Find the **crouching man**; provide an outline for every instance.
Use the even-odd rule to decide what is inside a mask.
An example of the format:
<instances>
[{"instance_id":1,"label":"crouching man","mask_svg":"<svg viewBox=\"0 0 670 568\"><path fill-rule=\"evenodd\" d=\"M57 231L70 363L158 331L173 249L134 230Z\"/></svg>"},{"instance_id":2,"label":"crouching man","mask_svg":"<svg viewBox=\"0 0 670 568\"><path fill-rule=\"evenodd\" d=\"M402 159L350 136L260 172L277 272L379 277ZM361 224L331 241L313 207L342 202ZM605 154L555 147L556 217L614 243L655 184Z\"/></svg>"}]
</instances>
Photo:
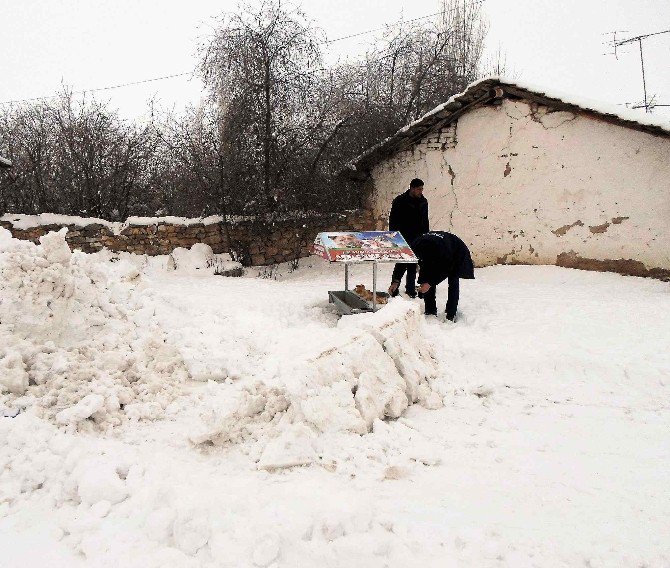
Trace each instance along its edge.
<instances>
[{"instance_id":1,"label":"crouching man","mask_svg":"<svg viewBox=\"0 0 670 568\"><path fill-rule=\"evenodd\" d=\"M469 249L459 237L447 232L433 231L420 236L412 242L411 246L419 261L419 294L423 297L426 315L437 315L436 296L436 286L446 279L448 283L448 300L446 306L446 318L453 322L457 311L459 296L459 279L474 279L474 268Z\"/></svg>"}]
</instances>

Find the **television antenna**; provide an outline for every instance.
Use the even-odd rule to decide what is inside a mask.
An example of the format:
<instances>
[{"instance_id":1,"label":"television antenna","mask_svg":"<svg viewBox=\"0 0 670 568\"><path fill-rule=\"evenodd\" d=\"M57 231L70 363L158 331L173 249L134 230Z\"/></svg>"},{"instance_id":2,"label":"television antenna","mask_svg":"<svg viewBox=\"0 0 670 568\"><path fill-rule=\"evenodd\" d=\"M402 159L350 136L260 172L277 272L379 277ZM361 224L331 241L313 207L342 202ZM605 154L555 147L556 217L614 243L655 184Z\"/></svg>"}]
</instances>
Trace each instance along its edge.
<instances>
[{"instance_id":1,"label":"television antenna","mask_svg":"<svg viewBox=\"0 0 670 568\"><path fill-rule=\"evenodd\" d=\"M639 47L644 98L644 102L634 104L629 107L635 109L640 108L644 108L646 113L651 113L654 107L670 107L670 104L663 104L657 103L655 95L650 98L648 97L646 83L646 76L644 64L643 41L650 37L666 34L670 33L670 29L661 31L622 39L617 38L617 34L628 33L626 30L619 30L612 32L613 38L610 44L613 48L612 53L618 61L618 49L619 47L637 42ZM625 106L629 106L628 102Z\"/></svg>"}]
</instances>

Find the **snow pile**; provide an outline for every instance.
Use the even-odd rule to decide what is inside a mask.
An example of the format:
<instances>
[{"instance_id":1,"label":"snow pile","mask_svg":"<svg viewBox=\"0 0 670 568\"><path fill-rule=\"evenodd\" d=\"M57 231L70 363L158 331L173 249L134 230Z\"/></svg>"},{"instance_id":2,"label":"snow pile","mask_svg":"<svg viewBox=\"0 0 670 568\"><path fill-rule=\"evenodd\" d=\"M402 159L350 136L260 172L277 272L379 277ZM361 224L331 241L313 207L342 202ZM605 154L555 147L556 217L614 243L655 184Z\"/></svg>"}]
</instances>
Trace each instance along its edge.
<instances>
[{"instance_id":1,"label":"snow pile","mask_svg":"<svg viewBox=\"0 0 670 568\"><path fill-rule=\"evenodd\" d=\"M96 437L83 437L57 430L54 426L26 413L14 419L0 420L0 443L7 451L0 456L0 485L3 489L0 519L14 523L41 524L50 537L86 559L87 565L143 567L222 566L311 566L322 560L331 565L342 565L353 556L365 559L368 566L403 565L420 551L444 552L444 547L431 542L431 535L414 534L377 507L372 497L361 494L351 479L362 472L360 464L338 469L337 463L310 470L311 475L303 475L303 484L281 491L286 481L261 471L251 473L232 464L227 472L225 461L217 465L176 453L174 448L149 457L142 448ZM399 423L376 423L372 436L349 436L351 454L375 457L368 463L377 464L381 472L374 477L392 481L412 475L411 458L404 461L385 455L389 447L400 453L400 445L411 444L406 454L416 454L422 440L402 435L399 443L397 429L415 433ZM23 514L36 502L48 503L48 514L31 519ZM325 487L331 488L319 500L304 497L316 494Z\"/></svg>"},{"instance_id":2,"label":"snow pile","mask_svg":"<svg viewBox=\"0 0 670 568\"><path fill-rule=\"evenodd\" d=\"M127 499L134 489L133 481L140 477L138 458L129 449L119 448L112 452L97 444L94 438L84 441L71 434L59 431L52 425L29 413L23 413L14 419L0 420L0 443L6 450L0 458L0 485L3 489L0 510L0 518L19 510L22 503L36 494L41 496L58 508L58 513L51 518L57 526L52 529L57 540L65 539L66 544L85 554L92 554L94 550L89 536L99 528L102 521L114 507Z\"/></svg>"},{"instance_id":3,"label":"snow pile","mask_svg":"<svg viewBox=\"0 0 670 568\"><path fill-rule=\"evenodd\" d=\"M212 267L214 255L210 246L204 243L196 243L189 249L177 246L168 257L168 262L167 266L168 270L177 270L191 274L199 272L206 272L209 274L213 273Z\"/></svg>"},{"instance_id":4,"label":"snow pile","mask_svg":"<svg viewBox=\"0 0 670 568\"><path fill-rule=\"evenodd\" d=\"M667 403L670 321L657 315L670 309L667 283L550 267L505 266L482 269L463 295L460 320L455 324L416 315L420 303L395 298L378 313L338 319L322 293L341 282L341 269L329 265L292 272L286 282L166 274L165 257L149 259L137 284L122 283L135 275L124 254L104 268L109 289L135 320L149 321L163 310L161 325L174 345L191 340L185 355L195 362L221 357L218 382L189 382L187 394L172 401L162 421L128 421L111 432L92 436L67 430L27 412L0 421L0 564L11 566L95 567L352 566L666 566L670 557L667 534L668 499L659 499L659 487L668 487L667 434L670 418ZM189 438L208 429L199 416L204 408L211 414L210 437L195 448ZM85 413L101 404L97 393L89 391L72 413ZM610 306L623 304L636 314L637 325L627 325ZM397 420L385 418L416 399ZM215 420L236 416L217 431ZM440 399L446 408L424 411ZM28 369L20 356L12 368ZM446 300L446 290L438 290L438 301ZM391 265L380 268L390 278ZM373 404L363 394L375 392Z\"/></svg>"},{"instance_id":5,"label":"snow pile","mask_svg":"<svg viewBox=\"0 0 670 568\"><path fill-rule=\"evenodd\" d=\"M168 271L177 271L180 273L191 275L200 273L209 275L216 274L225 274L237 272L237 275L241 275L243 269L240 263L232 260L229 254L214 254L212 248L208 245L204 243L196 243L189 249L178 247L174 249L172 253L168 255L167 264Z\"/></svg>"},{"instance_id":6,"label":"snow pile","mask_svg":"<svg viewBox=\"0 0 670 568\"><path fill-rule=\"evenodd\" d=\"M437 366L430 347L420 332L421 315L415 304L401 300L392 303L375 314L360 316L354 321L343 318L338 325L338 337L326 348L301 361L297 361L280 368L274 378L239 387L231 396L229 385L210 383L201 428L190 436L195 444L209 443L222 444L271 439L260 461L259 468L270 469L310 463L315 455L309 444L315 435L336 432L360 434L370 432L376 419L398 418L410 404L417 402L428 408L439 408L442 404L441 397L429 386L436 374Z\"/></svg>"},{"instance_id":7,"label":"snow pile","mask_svg":"<svg viewBox=\"0 0 670 568\"><path fill-rule=\"evenodd\" d=\"M66 229L40 237L40 245L12 239L8 231L0 229L0 404L20 408L33 406L37 414L61 424L76 427L88 420L100 426L117 425L124 416L135 418L157 418L180 390L179 383L187 377L187 372L177 351L165 344L161 333L151 322L152 315L143 306L142 297L133 284L139 277L138 269L129 263L104 263L82 253L71 252L65 241Z\"/></svg>"}]
</instances>

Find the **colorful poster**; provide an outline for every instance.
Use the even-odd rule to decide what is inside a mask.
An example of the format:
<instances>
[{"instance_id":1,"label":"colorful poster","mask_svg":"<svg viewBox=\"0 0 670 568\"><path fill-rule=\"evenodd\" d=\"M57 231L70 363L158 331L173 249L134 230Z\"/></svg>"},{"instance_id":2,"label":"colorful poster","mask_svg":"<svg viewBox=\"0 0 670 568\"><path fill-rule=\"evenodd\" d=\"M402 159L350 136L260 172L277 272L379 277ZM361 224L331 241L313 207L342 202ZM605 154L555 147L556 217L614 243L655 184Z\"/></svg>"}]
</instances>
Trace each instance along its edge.
<instances>
[{"instance_id":1,"label":"colorful poster","mask_svg":"<svg viewBox=\"0 0 670 568\"><path fill-rule=\"evenodd\" d=\"M417 262L417 258L400 233L396 231L367 231L365 232L323 232L318 234L313 246L312 253L333 262L364 262L368 261L389 262Z\"/></svg>"}]
</instances>

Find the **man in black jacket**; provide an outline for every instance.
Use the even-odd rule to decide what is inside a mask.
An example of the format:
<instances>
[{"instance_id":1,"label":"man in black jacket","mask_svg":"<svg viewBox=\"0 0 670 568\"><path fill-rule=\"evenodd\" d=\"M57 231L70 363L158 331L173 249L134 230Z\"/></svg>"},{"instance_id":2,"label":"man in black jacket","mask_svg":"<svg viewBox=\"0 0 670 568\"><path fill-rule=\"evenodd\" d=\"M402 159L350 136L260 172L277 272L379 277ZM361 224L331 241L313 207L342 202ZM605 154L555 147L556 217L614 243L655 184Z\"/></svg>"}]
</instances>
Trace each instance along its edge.
<instances>
[{"instance_id":1,"label":"man in black jacket","mask_svg":"<svg viewBox=\"0 0 670 568\"><path fill-rule=\"evenodd\" d=\"M474 268L469 249L459 237L448 232L434 231L425 234L414 240L411 245L414 252L419 259L419 291L423 296L426 315L437 315L436 296L436 286L444 280L448 280L448 298L446 306L446 319L453 321L457 311L459 296L459 279L474 279Z\"/></svg>"},{"instance_id":2,"label":"man in black jacket","mask_svg":"<svg viewBox=\"0 0 670 568\"><path fill-rule=\"evenodd\" d=\"M409 189L393 200L389 218L389 231L400 231L405 240L409 244L418 237L429 231L428 208L428 200L423 196L424 182L420 179L416 178L411 180ZM400 283L405 272L407 273L405 287L406 293L412 298L416 297L416 264L410 263L397 263L394 268L392 276L392 282L388 292L392 296L397 296Z\"/></svg>"}]
</instances>

